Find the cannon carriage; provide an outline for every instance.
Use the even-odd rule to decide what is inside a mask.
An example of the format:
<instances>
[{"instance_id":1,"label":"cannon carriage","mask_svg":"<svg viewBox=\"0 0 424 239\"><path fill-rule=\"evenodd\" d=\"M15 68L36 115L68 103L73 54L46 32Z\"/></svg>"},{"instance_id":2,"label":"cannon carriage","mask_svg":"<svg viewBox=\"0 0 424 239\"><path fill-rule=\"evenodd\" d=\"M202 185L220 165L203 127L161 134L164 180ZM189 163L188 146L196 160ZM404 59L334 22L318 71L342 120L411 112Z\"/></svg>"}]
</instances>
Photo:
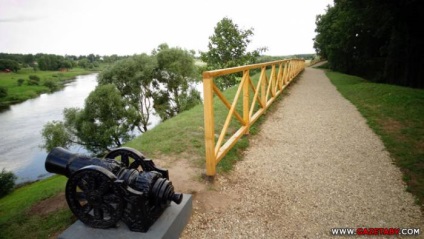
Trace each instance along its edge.
<instances>
[{"instance_id":1,"label":"cannon carriage","mask_svg":"<svg viewBox=\"0 0 424 239\"><path fill-rule=\"evenodd\" d=\"M86 225L96 228L108 228L115 227L120 219L133 231L146 232L149 228L159 217L172 201L178 204L181 203L183 195L175 192L167 170L157 167L152 160L145 158L143 154L134 149L128 148L119 148L111 151L102 159L76 154L59 147L53 149L46 158L45 167L48 172L59 174L68 177L65 194L68 205L74 215Z\"/></svg>"}]
</instances>

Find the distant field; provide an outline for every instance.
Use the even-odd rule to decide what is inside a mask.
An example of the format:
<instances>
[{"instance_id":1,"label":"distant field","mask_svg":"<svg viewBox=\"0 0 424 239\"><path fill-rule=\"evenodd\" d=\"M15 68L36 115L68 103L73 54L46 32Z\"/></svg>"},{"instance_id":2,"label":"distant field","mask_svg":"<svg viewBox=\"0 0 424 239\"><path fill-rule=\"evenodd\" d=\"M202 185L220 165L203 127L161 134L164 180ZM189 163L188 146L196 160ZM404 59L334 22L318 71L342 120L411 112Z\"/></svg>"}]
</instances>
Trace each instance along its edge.
<instances>
[{"instance_id":1,"label":"distant field","mask_svg":"<svg viewBox=\"0 0 424 239\"><path fill-rule=\"evenodd\" d=\"M18 71L18 73L6 73L0 72L0 87L4 87L7 88L7 96L0 98L0 107L24 101L28 99L34 98L43 93L50 92L52 91L49 87L45 86L45 82L48 80L55 82L59 88L63 85L63 83L79 75L87 74L93 72L80 68L74 68L69 70L65 72L53 71L35 71L31 68L25 68ZM35 75L40 78L40 82L36 85L28 85L29 75ZM21 86L18 82L19 78L23 82Z\"/></svg>"}]
</instances>

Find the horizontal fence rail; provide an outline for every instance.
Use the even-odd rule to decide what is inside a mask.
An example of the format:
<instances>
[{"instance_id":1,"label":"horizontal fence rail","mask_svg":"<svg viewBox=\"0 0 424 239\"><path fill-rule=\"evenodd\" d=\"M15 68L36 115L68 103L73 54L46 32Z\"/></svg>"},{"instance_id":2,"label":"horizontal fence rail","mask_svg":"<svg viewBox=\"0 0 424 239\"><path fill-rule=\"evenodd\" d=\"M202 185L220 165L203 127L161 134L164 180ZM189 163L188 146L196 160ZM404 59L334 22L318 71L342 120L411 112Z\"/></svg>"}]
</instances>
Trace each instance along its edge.
<instances>
[{"instance_id":1,"label":"horizontal fence rail","mask_svg":"<svg viewBox=\"0 0 424 239\"><path fill-rule=\"evenodd\" d=\"M243 135L248 134L250 126L255 123L258 119L281 93L286 86L305 68L305 61L297 59L290 59L230 68L203 72L204 102L204 120L205 140L206 174L213 177L216 173L216 166L219 162L237 142ZM233 100L229 101L216 85L214 79L231 74L242 76ZM228 109L228 113L220 131L216 131L214 108L214 94ZM228 131L233 119L237 121L237 126L233 133ZM261 72L255 84L256 79L251 79L251 73L255 74L255 71ZM242 101L238 102L241 95ZM239 103L242 107L237 107Z\"/></svg>"}]
</instances>

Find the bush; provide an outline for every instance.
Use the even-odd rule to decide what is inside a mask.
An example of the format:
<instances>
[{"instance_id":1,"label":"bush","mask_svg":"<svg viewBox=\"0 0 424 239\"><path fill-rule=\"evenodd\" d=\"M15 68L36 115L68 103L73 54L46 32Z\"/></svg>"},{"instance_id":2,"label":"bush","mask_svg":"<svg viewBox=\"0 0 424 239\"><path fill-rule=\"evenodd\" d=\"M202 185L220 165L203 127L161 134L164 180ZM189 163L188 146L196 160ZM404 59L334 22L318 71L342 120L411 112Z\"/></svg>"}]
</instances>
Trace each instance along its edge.
<instances>
[{"instance_id":1,"label":"bush","mask_svg":"<svg viewBox=\"0 0 424 239\"><path fill-rule=\"evenodd\" d=\"M21 86L24 82L25 80L21 78L17 80L18 84L18 86Z\"/></svg>"},{"instance_id":2,"label":"bush","mask_svg":"<svg viewBox=\"0 0 424 239\"><path fill-rule=\"evenodd\" d=\"M37 75L31 75L29 76L28 85L39 85L40 79Z\"/></svg>"},{"instance_id":3,"label":"bush","mask_svg":"<svg viewBox=\"0 0 424 239\"><path fill-rule=\"evenodd\" d=\"M8 194L12 191L15 185L15 180L18 178L11 172L7 171L3 168L0 174L0 198L7 195Z\"/></svg>"},{"instance_id":4,"label":"bush","mask_svg":"<svg viewBox=\"0 0 424 239\"><path fill-rule=\"evenodd\" d=\"M5 87L0 87L0 98L5 97L8 95L8 89Z\"/></svg>"},{"instance_id":5,"label":"bush","mask_svg":"<svg viewBox=\"0 0 424 239\"><path fill-rule=\"evenodd\" d=\"M40 77L39 77L36 75L29 75L29 79L35 81L39 82L40 81Z\"/></svg>"},{"instance_id":6,"label":"bush","mask_svg":"<svg viewBox=\"0 0 424 239\"><path fill-rule=\"evenodd\" d=\"M27 84L28 82L28 85L39 85L39 82L32 80L28 80Z\"/></svg>"},{"instance_id":7,"label":"bush","mask_svg":"<svg viewBox=\"0 0 424 239\"><path fill-rule=\"evenodd\" d=\"M43 85L49 88L51 92L52 91L53 91L57 89L58 87L57 83L53 80L51 79L49 79L45 81Z\"/></svg>"}]
</instances>

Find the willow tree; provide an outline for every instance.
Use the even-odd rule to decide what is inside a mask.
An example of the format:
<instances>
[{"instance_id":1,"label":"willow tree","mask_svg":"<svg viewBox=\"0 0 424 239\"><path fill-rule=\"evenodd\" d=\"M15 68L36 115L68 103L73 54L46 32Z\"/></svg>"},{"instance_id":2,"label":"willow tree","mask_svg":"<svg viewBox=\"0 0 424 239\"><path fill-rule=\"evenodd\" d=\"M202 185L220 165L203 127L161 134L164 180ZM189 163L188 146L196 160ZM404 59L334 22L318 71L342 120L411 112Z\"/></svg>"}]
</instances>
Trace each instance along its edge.
<instances>
[{"instance_id":1,"label":"willow tree","mask_svg":"<svg viewBox=\"0 0 424 239\"><path fill-rule=\"evenodd\" d=\"M121 93L128 104L137 109L138 115L134 125L140 132L146 132L149 124L153 109L153 93L157 85L154 78L154 74L157 67L157 63L156 58L145 54L141 54L117 61L109 68L100 73L98 79L99 85L110 84L114 84Z\"/></svg>"},{"instance_id":2,"label":"willow tree","mask_svg":"<svg viewBox=\"0 0 424 239\"><path fill-rule=\"evenodd\" d=\"M43 143L42 147L47 151L51 151L54 147L63 147L68 148L74 145L81 145L93 153L98 154L108 151L112 148L120 147L125 142L132 138L130 131L134 123L137 119L137 113L135 108L126 105L126 101L122 98L120 93L114 84L108 84L106 85L100 85L88 96L83 109L75 108L68 108L64 110L64 121L57 121L49 122L44 126L42 131Z\"/></svg>"},{"instance_id":3,"label":"willow tree","mask_svg":"<svg viewBox=\"0 0 424 239\"><path fill-rule=\"evenodd\" d=\"M197 81L198 75L197 69L194 63L194 57L192 52L179 48L171 48L166 44L161 44L153 53L157 60L158 64L156 71L156 78L160 84L160 85L154 95L155 109L163 121L170 118L185 110L189 109L201 102L200 93L189 85Z\"/></svg>"}]
</instances>

